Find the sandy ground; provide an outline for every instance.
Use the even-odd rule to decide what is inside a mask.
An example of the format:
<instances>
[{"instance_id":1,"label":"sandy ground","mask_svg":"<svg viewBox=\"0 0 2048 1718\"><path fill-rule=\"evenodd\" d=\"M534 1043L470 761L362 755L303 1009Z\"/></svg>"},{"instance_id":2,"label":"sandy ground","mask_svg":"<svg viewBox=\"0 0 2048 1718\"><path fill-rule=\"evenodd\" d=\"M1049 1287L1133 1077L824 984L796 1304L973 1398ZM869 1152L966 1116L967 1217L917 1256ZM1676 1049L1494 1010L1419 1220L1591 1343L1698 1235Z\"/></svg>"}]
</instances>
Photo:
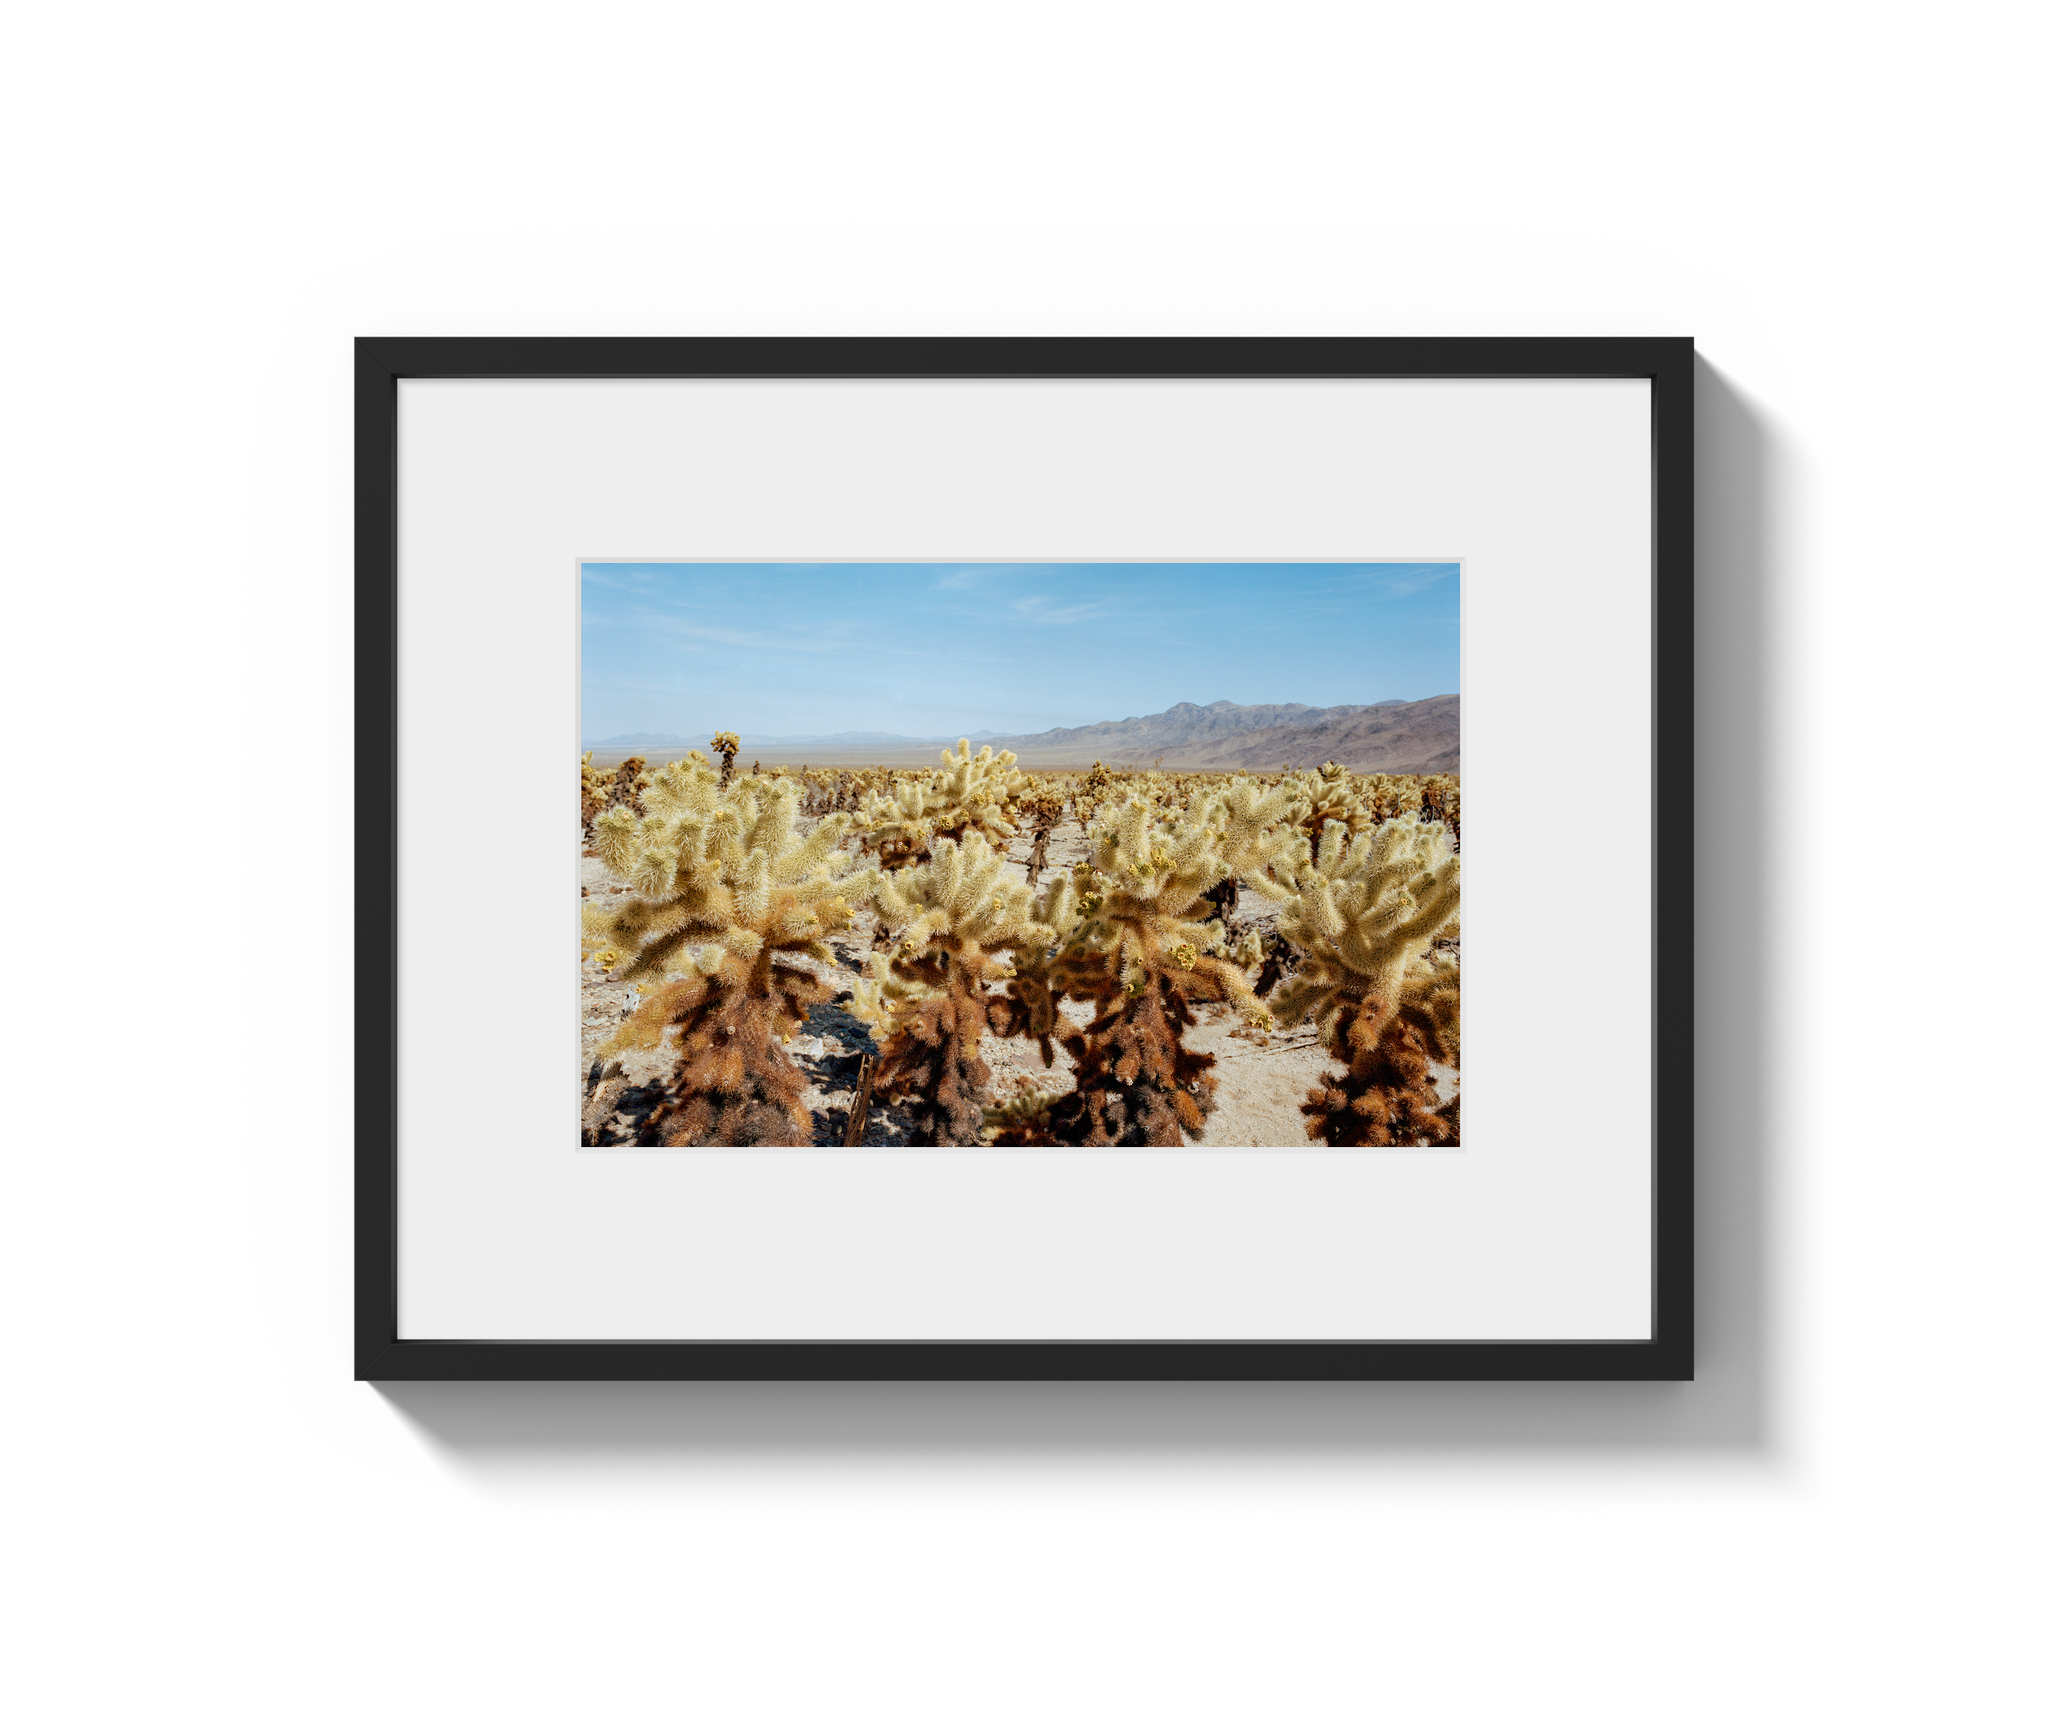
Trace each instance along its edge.
<instances>
[{"instance_id":1,"label":"sandy ground","mask_svg":"<svg viewBox=\"0 0 2048 1718\"><path fill-rule=\"evenodd\" d=\"M1298 1106L1321 1074L1339 1066L1316 1042L1313 1027L1261 1034L1241 1024L1234 1009L1221 1003L1197 1009L1202 1022L1186 1035L1190 1047L1216 1056L1217 1105L1196 1147L1311 1147ZM835 1147L843 1138L862 1056L878 1053L870 1031L841 1007L872 948L875 916L864 908L849 933L835 940L836 973L802 957L786 957L842 984L840 999L815 1006L789 1049L812 1083L805 1101L813 1112L814 1144ZM989 1038L982 1053L992 1075L991 1104L1003 1102L1034 1086L1056 1096L1074 1087L1073 1060L1056 1046L1054 1068L1045 1068L1035 1042ZM614 982L587 959L582 965L581 1064L588 1071L603 1043L637 1002L633 986ZM630 1052L621 1058L627 1085L605 1134L608 1145L630 1145L640 1117L659 1100L654 1086L672 1067L670 1052ZM1068 868L1085 855L1085 842L1077 825L1070 819L1057 828L1049 844L1049 872ZM906 1144L904 1119L893 1107L875 1103L866 1142L874 1147ZM1241 895L1232 925L1268 929L1278 917L1277 905L1247 892ZM600 860L583 857L581 885L590 900L623 891ZM1009 844L1008 870L1022 881L1031 840L1022 834ZM1439 1070L1439 1087L1447 1098L1456 1091L1456 1072ZM1090 1017L1086 1004L1062 1005L1077 1022Z\"/></svg>"}]
</instances>

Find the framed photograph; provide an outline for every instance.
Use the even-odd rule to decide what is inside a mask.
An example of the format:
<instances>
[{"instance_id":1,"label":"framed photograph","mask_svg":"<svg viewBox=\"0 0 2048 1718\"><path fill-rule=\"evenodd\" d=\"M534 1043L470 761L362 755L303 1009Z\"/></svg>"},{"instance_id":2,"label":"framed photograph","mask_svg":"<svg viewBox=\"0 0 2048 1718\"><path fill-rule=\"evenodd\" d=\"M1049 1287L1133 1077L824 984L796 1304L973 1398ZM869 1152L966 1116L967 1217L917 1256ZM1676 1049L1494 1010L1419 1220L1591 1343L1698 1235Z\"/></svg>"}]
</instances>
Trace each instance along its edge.
<instances>
[{"instance_id":1,"label":"framed photograph","mask_svg":"<svg viewBox=\"0 0 2048 1718\"><path fill-rule=\"evenodd\" d=\"M1689 1378L1692 1374L1691 816L1692 350L1690 339L375 340L356 343L358 625L357 1376L364 1379L889 1378Z\"/></svg>"}]
</instances>

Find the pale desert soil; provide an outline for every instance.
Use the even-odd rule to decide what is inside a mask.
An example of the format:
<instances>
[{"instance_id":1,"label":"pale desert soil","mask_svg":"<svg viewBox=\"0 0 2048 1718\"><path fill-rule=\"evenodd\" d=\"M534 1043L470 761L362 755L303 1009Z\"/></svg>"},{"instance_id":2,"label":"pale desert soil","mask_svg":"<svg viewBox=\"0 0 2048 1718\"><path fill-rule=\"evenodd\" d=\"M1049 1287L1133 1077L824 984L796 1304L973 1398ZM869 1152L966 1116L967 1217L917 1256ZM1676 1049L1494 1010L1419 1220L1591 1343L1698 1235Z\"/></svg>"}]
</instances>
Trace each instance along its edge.
<instances>
[{"instance_id":1,"label":"pale desert soil","mask_svg":"<svg viewBox=\"0 0 2048 1718\"><path fill-rule=\"evenodd\" d=\"M1233 1008L1219 1004L1197 1009L1202 1023L1186 1035L1190 1047L1216 1056L1217 1105L1196 1147L1310 1146L1298 1105L1322 1073L1339 1067L1316 1041L1312 1028L1260 1034L1241 1024ZM805 1101L813 1112L814 1144L837 1145L842 1139L862 1056L878 1053L870 1032L834 1001L812 1008L807 1028L789 1048L812 1082ZM1073 1060L1057 1047L1055 1067L1046 1069L1034 1042L989 1038L982 1054L992 1073L991 1104L1006 1101L1032 1086L1057 1096L1074 1086ZM631 985L615 983L587 959L581 966L581 1072L586 1076L602 1045L637 1001ZM627 1085L605 1135L609 1145L632 1144L639 1117L658 1100L654 1085L671 1070L671 1053L628 1052L621 1058ZM840 982L843 1002L873 946L874 914L864 908L849 933L834 940L836 975L801 957L785 957ZM1070 867L1085 855L1083 836L1071 820L1058 827L1049 843L1049 873ZM877 1100L871 1114L866 1143L881 1146L906 1144L903 1117ZM1268 930L1279 915L1276 904L1243 892L1232 925ZM587 855L582 860L582 888L592 901L622 889L600 861ZM1008 870L1022 881L1031 840L1022 834L1009 844ZM1437 1078L1446 1099L1455 1092L1458 1075L1447 1068ZM1077 1022L1089 1017L1086 1005L1062 1005Z\"/></svg>"}]
</instances>

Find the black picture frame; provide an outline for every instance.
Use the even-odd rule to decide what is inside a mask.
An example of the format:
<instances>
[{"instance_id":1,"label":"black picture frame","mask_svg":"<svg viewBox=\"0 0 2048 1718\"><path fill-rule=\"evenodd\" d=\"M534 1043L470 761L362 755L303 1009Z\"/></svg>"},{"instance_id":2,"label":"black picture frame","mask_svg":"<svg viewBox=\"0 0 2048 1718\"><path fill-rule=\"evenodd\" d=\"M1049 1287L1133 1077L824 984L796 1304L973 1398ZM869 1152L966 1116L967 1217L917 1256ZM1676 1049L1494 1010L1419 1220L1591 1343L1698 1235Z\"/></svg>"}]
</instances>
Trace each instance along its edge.
<instances>
[{"instance_id":1,"label":"black picture frame","mask_svg":"<svg viewBox=\"0 0 2048 1718\"><path fill-rule=\"evenodd\" d=\"M356 776L355 1376L360 1380L945 1379L978 1380L1687 1379L1693 1376L1693 340L1684 338L368 338L355 342ZM397 1338L398 953L397 386L405 378L999 379L1632 378L1651 382L1654 504L1653 679L1654 1018L1653 1022L1653 1335L1642 1341L402 1341Z\"/></svg>"}]
</instances>

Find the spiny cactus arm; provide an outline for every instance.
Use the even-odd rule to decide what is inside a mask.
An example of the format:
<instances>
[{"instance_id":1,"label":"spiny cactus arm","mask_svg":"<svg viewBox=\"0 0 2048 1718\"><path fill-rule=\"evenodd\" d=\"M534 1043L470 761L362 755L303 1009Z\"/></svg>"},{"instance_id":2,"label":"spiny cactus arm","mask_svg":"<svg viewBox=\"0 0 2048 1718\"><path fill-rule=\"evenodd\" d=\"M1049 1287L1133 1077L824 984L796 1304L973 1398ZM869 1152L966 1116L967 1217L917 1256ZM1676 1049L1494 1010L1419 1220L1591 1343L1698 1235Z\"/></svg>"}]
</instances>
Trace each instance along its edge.
<instances>
[{"instance_id":1,"label":"spiny cactus arm","mask_svg":"<svg viewBox=\"0 0 2048 1718\"><path fill-rule=\"evenodd\" d=\"M988 744L970 758L968 742L963 738L958 743L957 753L950 749L942 752L942 767L951 779L953 796L963 802L978 795L992 800L1006 800L1023 786L1022 774L1016 767L1016 754L1007 750L997 755Z\"/></svg>"},{"instance_id":2,"label":"spiny cactus arm","mask_svg":"<svg viewBox=\"0 0 2048 1718\"><path fill-rule=\"evenodd\" d=\"M1002 855L979 832L969 831L957 846L962 858L950 868L932 867L939 902L948 914L951 935L964 945L970 943L993 954L1051 941L1053 931L1032 917L1032 890L1006 875ZM940 843L936 857L943 863L952 844Z\"/></svg>"},{"instance_id":3,"label":"spiny cactus arm","mask_svg":"<svg viewBox=\"0 0 2048 1718\"><path fill-rule=\"evenodd\" d=\"M583 939L600 951L611 950L624 958L625 965L614 967L615 978L635 978L677 970L690 947L723 943L732 924L678 904L632 901L619 908L586 907L583 917Z\"/></svg>"},{"instance_id":4,"label":"spiny cactus arm","mask_svg":"<svg viewBox=\"0 0 2048 1718\"><path fill-rule=\"evenodd\" d=\"M610 1057L631 1050L660 1049L667 1029L703 1003L709 994L708 980L721 971L725 958L722 949L707 948L694 952L675 963L668 982L647 987L645 995L600 1048L599 1055Z\"/></svg>"},{"instance_id":5,"label":"spiny cactus arm","mask_svg":"<svg viewBox=\"0 0 2048 1718\"><path fill-rule=\"evenodd\" d=\"M643 807L649 816L709 815L719 804L717 775L701 752L692 751L684 759L667 764L652 773L642 796Z\"/></svg>"},{"instance_id":6,"label":"spiny cactus arm","mask_svg":"<svg viewBox=\"0 0 2048 1718\"><path fill-rule=\"evenodd\" d=\"M1408 962L1439 938L1454 935L1458 927L1459 892L1456 878L1432 878L1427 887L1412 887L1381 903L1373 912L1346 923L1339 942L1346 965L1357 971L1394 967L1404 971ZM1380 985L1383 994L1394 994L1387 984Z\"/></svg>"},{"instance_id":7,"label":"spiny cactus arm","mask_svg":"<svg viewBox=\"0 0 2048 1718\"><path fill-rule=\"evenodd\" d=\"M1000 810L993 806L966 808L958 816L947 819L953 828L978 830L1007 842L1018 834L1018 826L1003 816Z\"/></svg>"},{"instance_id":8,"label":"spiny cactus arm","mask_svg":"<svg viewBox=\"0 0 2048 1718\"><path fill-rule=\"evenodd\" d=\"M990 885L943 908L949 938L963 948L970 946L992 953L1017 946L1033 934L1027 912L1028 890L998 877Z\"/></svg>"},{"instance_id":9,"label":"spiny cactus arm","mask_svg":"<svg viewBox=\"0 0 2048 1718\"><path fill-rule=\"evenodd\" d=\"M1445 950L1424 959L1410 973L1402 991L1402 1014L1424 1028L1432 1057L1448 1067L1461 1067L1461 975L1459 959Z\"/></svg>"},{"instance_id":10,"label":"spiny cactus arm","mask_svg":"<svg viewBox=\"0 0 2048 1718\"><path fill-rule=\"evenodd\" d=\"M862 972L853 982L853 1000L846 1006L849 1013L872 1029L878 1040L885 1039L900 1029L912 1008L937 993L936 987L891 971L893 963L880 957L872 957Z\"/></svg>"},{"instance_id":11,"label":"spiny cactus arm","mask_svg":"<svg viewBox=\"0 0 2048 1718\"><path fill-rule=\"evenodd\" d=\"M786 882L808 877L821 867L842 868L850 862L851 856L837 852L837 844L853 820L847 813L835 813L820 817L808 836L784 852L776 859L774 873L777 881Z\"/></svg>"},{"instance_id":12,"label":"spiny cactus arm","mask_svg":"<svg viewBox=\"0 0 2048 1718\"><path fill-rule=\"evenodd\" d=\"M592 851L616 874L624 875L641 845L641 821L628 807L609 807L595 816L591 829Z\"/></svg>"},{"instance_id":13,"label":"spiny cactus arm","mask_svg":"<svg viewBox=\"0 0 2048 1718\"><path fill-rule=\"evenodd\" d=\"M750 775L747 790L733 796L737 807L742 807L744 849L749 853L764 852L774 860L790 853L795 842L795 825L797 814L797 795L792 785L771 780L758 780Z\"/></svg>"},{"instance_id":14,"label":"spiny cactus arm","mask_svg":"<svg viewBox=\"0 0 2048 1718\"><path fill-rule=\"evenodd\" d=\"M1275 990L1270 999L1271 1012L1278 1024L1290 1028L1306 1020L1313 1020L1326 1046L1334 1047L1334 1028L1329 1026L1332 1014L1346 999L1346 981L1344 977L1334 976L1325 964L1312 959L1303 971L1288 978Z\"/></svg>"},{"instance_id":15,"label":"spiny cactus arm","mask_svg":"<svg viewBox=\"0 0 2048 1718\"><path fill-rule=\"evenodd\" d=\"M899 931L895 947L906 959L915 959L923 955L934 937L943 935L948 929L948 916L942 909L933 906L890 924L891 928Z\"/></svg>"},{"instance_id":16,"label":"spiny cactus arm","mask_svg":"<svg viewBox=\"0 0 2048 1718\"><path fill-rule=\"evenodd\" d=\"M751 928L765 926L777 893L771 876L772 850L756 849L721 867L733 895L735 920L741 925Z\"/></svg>"},{"instance_id":17,"label":"spiny cactus arm","mask_svg":"<svg viewBox=\"0 0 2048 1718\"><path fill-rule=\"evenodd\" d=\"M1062 872L1053 877L1030 901L1029 916L1033 923L1046 927L1055 943L1062 941L1074 931L1080 920L1080 903L1072 873Z\"/></svg>"},{"instance_id":18,"label":"spiny cactus arm","mask_svg":"<svg viewBox=\"0 0 2048 1718\"><path fill-rule=\"evenodd\" d=\"M809 873L778 885L795 899L811 903L842 897L850 907L862 904L870 898L882 873L871 866L849 874L844 871L854 856L847 853L834 853L827 862L812 869Z\"/></svg>"},{"instance_id":19,"label":"spiny cactus arm","mask_svg":"<svg viewBox=\"0 0 2048 1718\"><path fill-rule=\"evenodd\" d=\"M1267 861L1269 844L1276 850L1287 843L1287 830L1297 795L1284 783L1262 790L1254 777L1236 779L1205 800L1219 809L1224 823L1219 846L1225 862L1236 872Z\"/></svg>"},{"instance_id":20,"label":"spiny cactus arm","mask_svg":"<svg viewBox=\"0 0 2048 1718\"><path fill-rule=\"evenodd\" d=\"M814 902L779 901L762 938L763 946L776 953L802 954L828 966L836 965L836 955L827 938L850 927L853 910L841 897Z\"/></svg>"},{"instance_id":21,"label":"spiny cactus arm","mask_svg":"<svg viewBox=\"0 0 2048 1718\"><path fill-rule=\"evenodd\" d=\"M1294 900L1298 892L1295 876L1307 865L1297 866L1291 862L1292 856L1286 855L1276 860L1270 871L1264 868L1253 868L1237 873L1242 886L1267 899L1286 905Z\"/></svg>"},{"instance_id":22,"label":"spiny cactus arm","mask_svg":"<svg viewBox=\"0 0 2048 1718\"><path fill-rule=\"evenodd\" d=\"M909 888L902 887L902 881L921 876L926 868L920 867L913 871L882 872L882 880L871 893L870 901L879 924L900 937L915 925L922 926L918 932L920 948L943 918L913 882Z\"/></svg>"},{"instance_id":23,"label":"spiny cactus arm","mask_svg":"<svg viewBox=\"0 0 2048 1718\"><path fill-rule=\"evenodd\" d=\"M1005 904L1000 918L992 909L970 921L966 927L974 944L993 958L1014 963L991 976L1007 976L1017 959L1048 949L1057 941L1057 932L1029 917L1029 891L1019 889Z\"/></svg>"},{"instance_id":24,"label":"spiny cactus arm","mask_svg":"<svg viewBox=\"0 0 2048 1718\"><path fill-rule=\"evenodd\" d=\"M1278 922L1278 933L1298 947L1315 948L1339 942L1345 933L1346 921L1339 909L1337 888L1330 879L1311 872L1287 902Z\"/></svg>"},{"instance_id":25,"label":"spiny cactus arm","mask_svg":"<svg viewBox=\"0 0 2048 1718\"><path fill-rule=\"evenodd\" d=\"M709 987L701 976L689 975L664 986L634 1009L601 1047L601 1055L612 1056L633 1050L644 1051L662 1048L668 1029L701 1006L709 995Z\"/></svg>"}]
</instances>

